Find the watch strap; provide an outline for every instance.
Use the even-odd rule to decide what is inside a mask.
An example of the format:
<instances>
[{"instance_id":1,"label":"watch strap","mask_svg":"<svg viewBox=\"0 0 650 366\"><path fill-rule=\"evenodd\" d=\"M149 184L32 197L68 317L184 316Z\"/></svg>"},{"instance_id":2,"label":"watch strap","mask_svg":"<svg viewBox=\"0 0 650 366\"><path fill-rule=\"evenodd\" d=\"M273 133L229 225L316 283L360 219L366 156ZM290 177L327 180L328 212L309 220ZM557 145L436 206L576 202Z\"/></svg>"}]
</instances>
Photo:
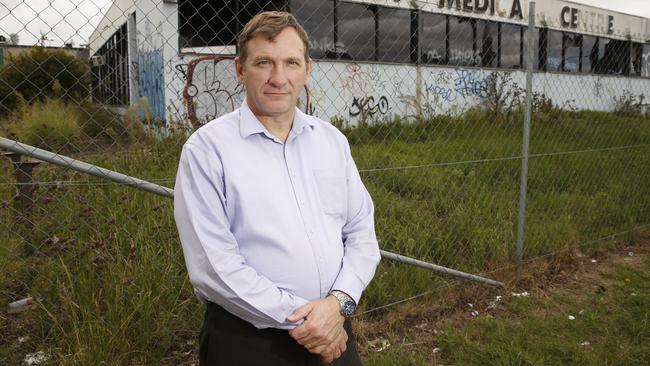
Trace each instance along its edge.
<instances>
[{"instance_id":1,"label":"watch strap","mask_svg":"<svg viewBox=\"0 0 650 366\"><path fill-rule=\"evenodd\" d=\"M332 295L339 301L341 315L345 317L350 317L356 308L356 302L348 295L344 292L337 290L333 290L329 293Z\"/></svg>"}]
</instances>

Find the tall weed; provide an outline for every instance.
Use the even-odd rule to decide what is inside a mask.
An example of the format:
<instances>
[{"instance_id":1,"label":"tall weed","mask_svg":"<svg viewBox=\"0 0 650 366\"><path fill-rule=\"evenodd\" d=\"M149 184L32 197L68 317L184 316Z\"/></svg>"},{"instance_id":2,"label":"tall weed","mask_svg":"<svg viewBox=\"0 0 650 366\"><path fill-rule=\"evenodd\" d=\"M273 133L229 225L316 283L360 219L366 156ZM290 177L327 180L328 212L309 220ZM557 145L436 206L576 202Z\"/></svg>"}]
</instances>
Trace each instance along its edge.
<instances>
[{"instance_id":1,"label":"tall weed","mask_svg":"<svg viewBox=\"0 0 650 366\"><path fill-rule=\"evenodd\" d=\"M37 101L30 105L21 107L21 112L20 117L16 122L13 129L16 135L20 141L34 146L50 150L59 151L63 150L67 151L76 149L82 132L80 127L81 115L77 107L58 99L49 99L44 101Z\"/></svg>"}]
</instances>

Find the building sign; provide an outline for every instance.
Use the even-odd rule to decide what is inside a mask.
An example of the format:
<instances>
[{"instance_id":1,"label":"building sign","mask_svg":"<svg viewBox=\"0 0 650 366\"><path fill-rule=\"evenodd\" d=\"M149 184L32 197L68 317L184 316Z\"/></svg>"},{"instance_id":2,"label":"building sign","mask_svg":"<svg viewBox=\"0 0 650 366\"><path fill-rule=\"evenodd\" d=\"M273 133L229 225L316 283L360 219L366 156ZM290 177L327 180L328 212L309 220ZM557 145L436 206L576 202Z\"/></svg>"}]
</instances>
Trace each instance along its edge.
<instances>
[{"instance_id":1,"label":"building sign","mask_svg":"<svg viewBox=\"0 0 650 366\"><path fill-rule=\"evenodd\" d=\"M596 7L578 4L570 1L554 0L552 1L537 1L536 6L536 24L541 27L547 27L553 29L605 37L623 40L629 39L636 42L645 42L650 36L648 28L648 22L645 18ZM523 8L527 6L528 0L521 0Z\"/></svg>"},{"instance_id":2,"label":"building sign","mask_svg":"<svg viewBox=\"0 0 650 366\"><path fill-rule=\"evenodd\" d=\"M596 29L599 33L614 34L614 16L610 14L607 15L595 12L596 11L583 10L573 7L567 6L563 6L560 12L560 23L562 27L574 29Z\"/></svg>"},{"instance_id":3,"label":"building sign","mask_svg":"<svg viewBox=\"0 0 650 366\"><path fill-rule=\"evenodd\" d=\"M523 19L523 15L520 0L513 0L508 12L500 7L504 5L501 1L495 0L439 0L438 7L441 8L455 9L459 11L477 14L503 15L508 14L507 18Z\"/></svg>"},{"instance_id":4,"label":"building sign","mask_svg":"<svg viewBox=\"0 0 650 366\"><path fill-rule=\"evenodd\" d=\"M650 39L650 22L647 18L562 0L538 0L536 4L535 25L540 28L544 27L559 30L623 40L627 39L643 43ZM373 4L409 9L416 8L426 12L474 18L525 25L528 23L528 16L529 0L420 0L416 1L396 0L339 0L345 2Z\"/></svg>"}]
</instances>

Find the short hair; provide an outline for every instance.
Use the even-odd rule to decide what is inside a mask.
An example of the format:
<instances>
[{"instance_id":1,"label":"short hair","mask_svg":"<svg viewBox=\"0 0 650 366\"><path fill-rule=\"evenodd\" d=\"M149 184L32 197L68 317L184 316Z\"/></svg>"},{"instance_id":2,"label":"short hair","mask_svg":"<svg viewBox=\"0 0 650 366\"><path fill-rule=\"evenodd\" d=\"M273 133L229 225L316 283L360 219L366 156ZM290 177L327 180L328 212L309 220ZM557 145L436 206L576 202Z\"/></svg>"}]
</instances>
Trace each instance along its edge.
<instances>
[{"instance_id":1,"label":"short hair","mask_svg":"<svg viewBox=\"0 0 650 366\"><path fill-rule=\"evenodd\" d=\"M247 54L247 45L249 41L258 35L262 35L268 40L273 41L277 35L286 28L291 27L296 31L304 46L304 55L305 61L309 60L309 39L307 33L292 14L282 11L266 11L257 14L247 22L238 38L238 55L242 61L245 61Z\"/></svg>"}]
</instances>

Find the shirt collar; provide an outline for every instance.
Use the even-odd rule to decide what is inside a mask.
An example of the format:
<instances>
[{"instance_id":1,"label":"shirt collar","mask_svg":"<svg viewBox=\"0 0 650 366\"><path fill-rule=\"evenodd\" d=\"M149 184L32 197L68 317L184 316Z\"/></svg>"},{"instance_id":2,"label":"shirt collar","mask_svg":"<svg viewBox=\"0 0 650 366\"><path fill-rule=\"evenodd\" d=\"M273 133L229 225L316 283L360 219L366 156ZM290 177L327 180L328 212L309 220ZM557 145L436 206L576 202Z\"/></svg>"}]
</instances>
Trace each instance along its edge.
<instances>
[{"instance_id":1,"label":"shirt collar","mask_svg":"<svg viewBox=\"0 0 650 366\"><path fill-rule=\"evenodd\" d=\"M240 134L242 138L246 138L251 135L261 133L272 139L275 139L253 113L245 100L244 100L240 109ZM290 135L300 135L308 125L312 130L315 128L316 124L312 117L305 114L296 107L294 115L294 119Z\"/></svg>"}]
</instances>

